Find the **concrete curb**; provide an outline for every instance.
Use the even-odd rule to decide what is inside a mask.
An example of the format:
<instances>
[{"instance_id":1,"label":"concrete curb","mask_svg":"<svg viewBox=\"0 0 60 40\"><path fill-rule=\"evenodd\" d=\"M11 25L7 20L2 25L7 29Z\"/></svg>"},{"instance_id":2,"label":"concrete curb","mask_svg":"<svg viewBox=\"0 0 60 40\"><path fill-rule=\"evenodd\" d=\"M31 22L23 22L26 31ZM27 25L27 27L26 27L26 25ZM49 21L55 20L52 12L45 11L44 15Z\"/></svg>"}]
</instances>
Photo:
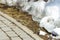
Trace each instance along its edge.
<instances>
[{"instance_id":1,"label":"concrete curb","mask_svg":"<svg viewBox=\"0 0 60 40\"><path fill-rule=\"evenodd\" d=\"M30 35L37 40L44 40L38 36L39 35L32 33L34 32L30 30L25 26L18 22L14 19L11 17L0 11L0 15L1 15L9 20L14 23L26 32Z\"/></svg>"}]
</instances>

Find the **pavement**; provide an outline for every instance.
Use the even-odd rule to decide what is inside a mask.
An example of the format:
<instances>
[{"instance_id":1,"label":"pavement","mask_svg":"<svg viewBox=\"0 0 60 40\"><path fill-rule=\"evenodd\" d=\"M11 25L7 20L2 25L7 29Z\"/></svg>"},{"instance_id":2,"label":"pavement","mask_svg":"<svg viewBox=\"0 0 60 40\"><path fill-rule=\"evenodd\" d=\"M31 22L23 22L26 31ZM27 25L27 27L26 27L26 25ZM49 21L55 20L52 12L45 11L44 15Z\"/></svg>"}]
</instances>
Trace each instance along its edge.
<instances>
[{"instance_id":1,"label":"pavement","mask_svg":"<svg viewBox=\"0 0 60 40\"><path fill-rule=\"evenodd\" d=\"M18 22L13 18L0 11L0 40L42 40L39 36L35 34L25 26Z\"/></svg>"}]
</instances>

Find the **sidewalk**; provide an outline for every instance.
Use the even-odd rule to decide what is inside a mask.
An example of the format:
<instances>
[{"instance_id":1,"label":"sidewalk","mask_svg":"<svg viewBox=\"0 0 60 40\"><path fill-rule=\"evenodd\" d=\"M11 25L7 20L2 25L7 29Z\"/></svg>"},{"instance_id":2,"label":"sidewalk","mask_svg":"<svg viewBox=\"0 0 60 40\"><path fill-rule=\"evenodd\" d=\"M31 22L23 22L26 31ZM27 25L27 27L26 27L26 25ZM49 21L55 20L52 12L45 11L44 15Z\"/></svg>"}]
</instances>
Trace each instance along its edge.
<instances>
[{"instance_id":1,"label":"sidewalk","mask_svg":"<svg viewBox=\"0 0 60 40\"><path fill-rule=\"evenodd\" d=\"M0 13L0 40L42 40L38 35L34 34L33 33L33 32L26 27L22 25L22 24L18 22L14 19L5 14L1 12Z\"/></svg>"}]
</instances>

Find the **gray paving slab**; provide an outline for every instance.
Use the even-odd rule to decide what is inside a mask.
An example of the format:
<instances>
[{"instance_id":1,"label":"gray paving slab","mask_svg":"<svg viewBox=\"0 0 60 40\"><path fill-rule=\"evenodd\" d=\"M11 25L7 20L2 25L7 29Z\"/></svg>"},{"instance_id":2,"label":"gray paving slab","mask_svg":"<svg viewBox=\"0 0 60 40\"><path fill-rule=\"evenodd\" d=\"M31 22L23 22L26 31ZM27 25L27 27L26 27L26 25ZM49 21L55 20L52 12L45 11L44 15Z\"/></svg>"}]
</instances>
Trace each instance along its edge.
<instances>
[{"instance_id":1,"label":"gray paving slab","mask_svg":"<svg viewBox=\"0 0 60 40\"><path fill-rule=\"evenodd\" d=\"M0 40L9 40L9 38L0 28Z\"/></svg>"}]
</instances>

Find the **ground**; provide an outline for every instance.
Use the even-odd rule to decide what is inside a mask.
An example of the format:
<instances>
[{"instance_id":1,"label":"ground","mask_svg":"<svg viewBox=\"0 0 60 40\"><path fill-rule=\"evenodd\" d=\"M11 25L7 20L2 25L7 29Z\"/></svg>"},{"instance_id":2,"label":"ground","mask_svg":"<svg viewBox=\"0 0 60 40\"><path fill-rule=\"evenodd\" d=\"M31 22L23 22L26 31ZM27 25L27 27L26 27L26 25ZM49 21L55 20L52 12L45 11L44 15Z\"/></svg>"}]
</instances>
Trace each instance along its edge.
<instances>
[{"instance_id":1,"label":"ground","mask_svg":"<svg viewBox=\"0 0 60 40\"><path fill-rule=\"evenodd\" d=\"M16 7L10 7L5 5L1 5L0 3L0 11L5 12L5 14L6 14L15 19L19 22L27 27L31 30L36 34L38 34L39 28L40 28L38 23L32 20L31 14L30 16L27 12L24 12L15 8ZM41 37L45 40L47 40L47 37L46 36L42 37L44 36L39 36Z\"/></svg>"},{"instance_id":2,"label":"ground","mask_svg":"<svg viewBox=\"0 0 60 40\"><path fill-rule=\"evenodd\" d=\"M34 34L30 30L28 30L29 29L20 24L17 21L15 21L16 20L8 16L3 14L5 14L0 12L0 40L42 40L41 38L36 35L34 36ZM30 35L29 32L31 32ZM18 23L19 25L17 25ZM20 26L19 26L20 25ZM27 30L27 31L26 30Z\"/></svg>"},{"instance_id":3,"label":"ground","mask_svg":"<svg viewBox=\"0 0 60 40\"><path fill-rule=\"evenodd\" d=\"M31 15L30 15L26 12L22 12L21 10L17 11L19 10L13 7L2 6L4 7L0 8L0 10L4 12L10 16L14 18L19 22L20 22L24 25L28 27L30 29L36 33L38 30L39 26L37 22L33 21ZM0 5L0 7L1 7L1 6Z\"/></svg>"}]
</instances>

